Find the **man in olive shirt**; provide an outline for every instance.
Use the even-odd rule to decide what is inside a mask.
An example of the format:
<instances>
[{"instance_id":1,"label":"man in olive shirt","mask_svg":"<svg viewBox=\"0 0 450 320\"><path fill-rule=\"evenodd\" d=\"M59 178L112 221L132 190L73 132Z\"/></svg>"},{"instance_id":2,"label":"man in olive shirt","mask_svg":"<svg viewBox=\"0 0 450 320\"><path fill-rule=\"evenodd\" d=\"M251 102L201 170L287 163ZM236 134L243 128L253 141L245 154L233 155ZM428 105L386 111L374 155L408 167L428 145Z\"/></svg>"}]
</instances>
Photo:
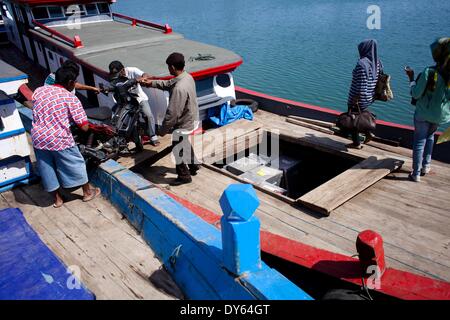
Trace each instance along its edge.
<instances>
[{"instance_id":1,"label":"man in olive shirt","mask_svg":"<svg viewBox=\"0 0 450 320\"><path fill-rule=\"evenodd\" d=\"M192 76L184 70L185 64L184 56L180 53L172 53L166 60L170 74L175 78L168 80L147 80L147 85L159 89L169 91L169 105L163 122L158 133L161 137L172 132L172 145L176 163L177 179L170 185L179 185L192 182L191 175L195 175L199 168L198 162L196 158L192 147L189 141L189 135L193 133L199 126L199 115L196 91L195 82Z\"/></svg>"}]
</instances>

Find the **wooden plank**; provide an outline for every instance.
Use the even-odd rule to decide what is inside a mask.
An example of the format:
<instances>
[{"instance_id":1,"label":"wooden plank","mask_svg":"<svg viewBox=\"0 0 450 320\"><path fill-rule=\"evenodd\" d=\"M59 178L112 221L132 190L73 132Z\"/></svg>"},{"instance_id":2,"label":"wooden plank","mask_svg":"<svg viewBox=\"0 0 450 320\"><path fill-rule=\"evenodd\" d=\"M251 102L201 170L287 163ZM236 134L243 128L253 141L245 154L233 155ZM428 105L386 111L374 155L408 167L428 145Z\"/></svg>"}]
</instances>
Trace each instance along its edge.
<instances>
[{"instance_id":1,"label":"wooden plank","mask_svg":"<svg viewBox=\"0 0 450 320\"><path fill-rule=\"evenodd\" d=\"M118 158L117 162L123 166L129 169L134 167L145 162L150 161L163 151L171 146L171 135L166 135L160 139L160 145L158 146L144 145L144 151L137 153L132 153L129 155Z\"/></svg>"},{"instance_id":2,"label":"wooden plank","mask_svg":"<svg viewBox=\"0 0 450 320\"><path fill-rule=\"evenodd\" d=\"M403 164L404 163L396 159L370 157L326 183L308 193L297 200L300 203L308 207L328 215L335 209L380 180Z\"/></svg>"},{"instance_id":3,"label":"wooden plank","mask_svg":"<svg viewBox=\"0 0 450 320\"><path fill-rule=\"evenodd\" d=\"M301 126L318 131L320 132L329 134L334 135L334 131L330 129L325 128L314 124L306 123L306 122L295 119L290 118L286 118L286 122L297 125Z\"/></svg>"},{"instance_id":4,"label":"wooden plank","mask_svg":"<svg viewBox=\"0 0 450 320\"><path fill-rule=\"evenodd\" d=\"M331 128L335 127L335 124L330 122L323 121L306 118L298 116L289 116L286 118L296 120L303 122L304 122L325 128L331 129Z\"/></svg>"},{"instance_id":5,"label":"wooden plank","mask_svg":"<svg viewBox=\"0 0 450 320\"><path fill-rule=\"evenodd\" d=\"M243 154L247 149L252 148L258 145L262 140L264 131L260 130L256 130L238 137L231 138L224 143L223 147L213 151L215 152L210 154L203 152L203 163L212 164L237 154Z\"/></svg>"},{"instance_id":6,"label":"wooden plank","mask_svg":"<svg viewBox=\"0 0 450 320\"><path fill-rule=\"evenodd\" d=\"M260 122L252 121L241 119L233 123L219 128L210 130L206 132L202 135L196 135L191 137L191 143L196 153L200 154L200 150L203 150L204 153L208 153L217 148L221 149L226 142L227 141L246 134L259 129L263 126Z\"/></svg>"}]
</instances>

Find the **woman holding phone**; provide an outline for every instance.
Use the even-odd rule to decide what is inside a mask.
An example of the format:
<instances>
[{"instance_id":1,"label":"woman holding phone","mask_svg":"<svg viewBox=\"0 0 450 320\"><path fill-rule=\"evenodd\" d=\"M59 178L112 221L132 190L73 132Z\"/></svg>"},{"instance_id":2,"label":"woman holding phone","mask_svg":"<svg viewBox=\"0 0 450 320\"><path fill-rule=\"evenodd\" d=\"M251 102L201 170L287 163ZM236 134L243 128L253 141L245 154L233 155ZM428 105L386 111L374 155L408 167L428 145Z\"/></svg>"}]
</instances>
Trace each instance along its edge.
<instances>
[{"instance_id":1,"label":"woman holding phone","mask_svg":"<svg viewBox=\"0 0 450 320\"><path fill-rule=\"evenodd\" d=\"M432 154L434 142L434 135L440 125L450 122L450 38L442 38L437 40L431 45L431 49L434 61L437 62L435 66L425 68L415 81L414 78L414 71L409 67L405 67L405 72L409 78L411 90L412 103L416 108L414 118L414 125L415 127L413 145L413 170L409 175L410 180L420 183L420 177L430 172Z\"/></svg>"}]
</instances>

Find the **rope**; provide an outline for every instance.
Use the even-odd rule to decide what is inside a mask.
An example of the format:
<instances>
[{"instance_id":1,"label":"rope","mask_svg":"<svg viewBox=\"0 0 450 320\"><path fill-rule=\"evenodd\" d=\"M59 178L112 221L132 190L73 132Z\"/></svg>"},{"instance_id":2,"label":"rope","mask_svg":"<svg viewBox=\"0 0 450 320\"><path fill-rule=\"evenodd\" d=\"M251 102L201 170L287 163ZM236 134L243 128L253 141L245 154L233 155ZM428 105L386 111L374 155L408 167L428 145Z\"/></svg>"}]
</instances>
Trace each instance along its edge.
<instances>
[{"instance_id":1,"label":"rope","mask_svg":"<svg viewBox=\"0 0 450 320\"><path fill-rule=\"evenodd\" d=\"M193 56L189 58L189 62L198 61L204 61L213 60L216 58L211 54L200 54L200 52L197 56Z\"/></svg>"},{"instance_id":2,"label":"rope","mask_svg":"<svg viewBox=\"0 0 450 320\"><path fill-rule=\"evenodd\" d=\"M175 248L172 253L169 259L169 261L172 267L174 268L182 246L181 244Z\"/></svg>"}]
</instances>

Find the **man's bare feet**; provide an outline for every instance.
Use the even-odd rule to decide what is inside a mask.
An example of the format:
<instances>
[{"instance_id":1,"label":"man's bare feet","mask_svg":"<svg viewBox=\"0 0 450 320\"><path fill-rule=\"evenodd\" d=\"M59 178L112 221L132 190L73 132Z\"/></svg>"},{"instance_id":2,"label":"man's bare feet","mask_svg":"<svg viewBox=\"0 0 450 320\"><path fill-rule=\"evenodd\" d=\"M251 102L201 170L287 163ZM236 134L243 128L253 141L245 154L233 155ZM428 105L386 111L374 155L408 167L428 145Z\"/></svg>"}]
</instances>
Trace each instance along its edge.
<instances>
[{"instance_id":1,"label":"man's bare feet","mask_svg":"<svg viewBox=\"0 0 450 320\"><path fill-rule=\"evenodd\" d=\"M98 188L90 188L88 191L84 192L83 198L83 202L87 202L92 200L97 197L97 196L101 194L101 190Z\"/></svg>"},{"instance_id":2,"label":"man's bare feet","mask_svg":"<svg viewBox=\"0 0 450 320\"><path fill-rule=\"evenodd\" d=\"M56 192L55 195L55 203L53 205L54 208L58 208L62 207L62 206L64 203L64 201L62 197L59 192Z\"/></svg>"}]
</instances>

